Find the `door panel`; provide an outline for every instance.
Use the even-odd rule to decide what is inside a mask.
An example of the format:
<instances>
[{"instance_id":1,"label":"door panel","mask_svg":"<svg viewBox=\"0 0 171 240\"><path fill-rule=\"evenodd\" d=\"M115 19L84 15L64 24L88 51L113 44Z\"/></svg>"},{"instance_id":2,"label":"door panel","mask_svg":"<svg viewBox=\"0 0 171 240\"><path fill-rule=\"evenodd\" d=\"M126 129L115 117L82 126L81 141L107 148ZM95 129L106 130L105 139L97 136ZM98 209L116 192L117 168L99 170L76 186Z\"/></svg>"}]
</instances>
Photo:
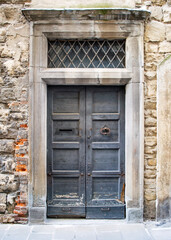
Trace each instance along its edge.
<instances>
[{"instance_id":1,"label":"door panel","mask_svg":"<svg viewBox=\"0 0 171 240\"><path fill-rule=\"evenodd\" d=\"M123 202L124 188L125 157L124 152L124 88L120 87L58 87L50 86L48 90L48 163L47 167L48 173L48 216L63 217L111 218L124 218L124 208L125 206Z\"/></svg>"},{"instance_id":2,"label":"door panel","mask_svg":"<svg viewBox=\"0 0 171 240\"><path fill-rule=\"evenodd\" d=\"M47 168L48 174L48 197L47 201L48 209L47 214L48 216L69 217L73 217L77 216L81 217L85 216L85 176L84 172L85 160L85 89L81 87L54 87L50 86L48 90L48 155L47 153L48 160Z\"/></svg>"},{"instance_id":3,"label":"door panel","mask_svg":"<svg viewBox=\"0 0 171 240\"><path fill-rule=\"evenodd\" d=\"M117 87L89 87L86 91L86 132L87 136L86 153L86 193L87 209L86 218L124 218L124 204L121 200L121 193L124 186L124 171L125 173L124 164L124 89Z\"/></svg>"}]
</instances>

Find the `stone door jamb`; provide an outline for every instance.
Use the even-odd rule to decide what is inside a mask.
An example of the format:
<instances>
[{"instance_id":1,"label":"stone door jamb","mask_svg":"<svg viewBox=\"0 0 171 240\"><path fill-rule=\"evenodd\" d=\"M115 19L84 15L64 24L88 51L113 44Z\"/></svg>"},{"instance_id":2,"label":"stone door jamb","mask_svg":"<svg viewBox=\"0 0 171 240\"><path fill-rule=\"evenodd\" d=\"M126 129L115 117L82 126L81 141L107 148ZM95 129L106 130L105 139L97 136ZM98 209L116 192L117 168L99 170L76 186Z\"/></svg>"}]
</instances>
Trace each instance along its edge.
<instances>
[{"instance_id":1,"label":"stone door jamb","mask_svg":"<svg viewBox=\"0 0 171 240\"><path fill-rule=\"evenodd\" d=\"M61 20L31 21L30 26L30 73L29 77L30 85L30 109L29 122L30 130L29 134L30 150L30 163L29 167L30 171L29 194L29 221L33 223L46 222L46 191L47 187L46 174L46 163L47 115L47 85L104 85L125 85L126 98L125 103L126 110L125 114L126 118L125 133L125 169L126 188L125 192L126 210L126 217L127 221L141 222L143 219L143 203L144 149L144 101L143 86L144 82L143 77L143 42L144 26L143 21L130 21L126 20L122 21L111 20L107 21L98 20L69 20L65 19ZM51 69L47 68L47 38L52 39L90 39L94 38L99 39L126 39L126 68L122 69Z\"/></svg>"}]
</instances>

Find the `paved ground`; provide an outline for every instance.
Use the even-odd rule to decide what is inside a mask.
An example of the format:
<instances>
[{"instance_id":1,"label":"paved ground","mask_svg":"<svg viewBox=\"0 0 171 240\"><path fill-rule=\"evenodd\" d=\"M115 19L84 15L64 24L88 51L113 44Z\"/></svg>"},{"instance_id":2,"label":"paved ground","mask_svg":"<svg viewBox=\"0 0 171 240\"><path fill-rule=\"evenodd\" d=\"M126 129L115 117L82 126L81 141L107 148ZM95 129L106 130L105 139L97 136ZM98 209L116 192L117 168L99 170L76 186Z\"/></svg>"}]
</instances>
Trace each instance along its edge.
<instances>
[{"instance_id":1,"label":"paved ground","mask_svg":"<svg viewBox=\"0 0 171 240\"><path fill-rule=\"evenodd\" d=\"M126 224L125 222L109 221L93 221L91 220L71 222L72 220L62 222L58 222L56 219L56 223L44 225L10 225L0 224L0 240L171 240L171 224L167 225L157 226L154 223L150 224Z\"/></svg>"}]
</instances>

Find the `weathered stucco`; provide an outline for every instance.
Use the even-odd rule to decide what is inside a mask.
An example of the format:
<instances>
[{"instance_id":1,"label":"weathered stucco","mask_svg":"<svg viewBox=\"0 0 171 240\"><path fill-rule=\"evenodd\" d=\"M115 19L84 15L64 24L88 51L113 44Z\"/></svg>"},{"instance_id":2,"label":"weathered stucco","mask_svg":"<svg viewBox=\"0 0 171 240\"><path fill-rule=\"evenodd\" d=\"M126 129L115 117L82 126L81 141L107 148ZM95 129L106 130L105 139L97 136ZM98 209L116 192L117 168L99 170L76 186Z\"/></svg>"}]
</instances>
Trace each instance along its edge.
<instances>
[{"instance_id":1,"label":"weathered stucco","mask_svg":"<svg viewBox=\"0 0 171 240\"><path fill-rule=\"evenodd\" d=\"M158 168L157 181L157 220L167 219L171 219L171 106L171 66L171 55L159 65L158 70L157 96L158 102L157 107L158 111L157 115L158 121L157 133L158 131L157 138L158 145L157 150L157 164Z\"/></svg>"}]
</instances>

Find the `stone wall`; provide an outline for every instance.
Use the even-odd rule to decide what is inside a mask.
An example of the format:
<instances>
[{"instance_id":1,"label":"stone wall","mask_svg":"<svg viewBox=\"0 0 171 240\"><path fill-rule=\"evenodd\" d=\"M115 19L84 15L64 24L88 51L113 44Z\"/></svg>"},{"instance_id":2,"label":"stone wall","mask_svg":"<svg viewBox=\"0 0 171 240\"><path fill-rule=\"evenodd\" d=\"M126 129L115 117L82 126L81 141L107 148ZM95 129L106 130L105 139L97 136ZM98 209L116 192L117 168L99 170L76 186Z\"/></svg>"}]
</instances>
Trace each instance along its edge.
<instances>
[{"instance_id":1,"label":"stone wall","mask_svg":"<svg viewBox=\"0 0 171 240\"><path fill-rule=\"evenodd\" d=\"M0 6L0 222L14 222L23 223L27 222L27 211L28 165L28 96L28 68L29 56L28 52L29 46L29 25L21 13L21 9L24 1L4 1L0 0L1 5ZM2 4L6 2L10 4Z\"/></svg>"},{"instance_id":2,"label":"stone wall","mask_svg":"<svg viewBox=\"0 0 171 240\"><path fill-rule=\"evenodd\" d=\"M156 219L156 188L157 166L157 101L157 70L158 66L167 56L171 51L171 7L167 4L165 0L154 0L152 1L145 1L144 3L151 12L151 18L145 25L145 40L144 44L145 54L145 63L144 67L145 73L145 83L144 87L145 95L145 154L145 164L144 187L144 215L145 219Z\"/></svg>"},{"instance_id":3,"label":"stone wall","mask_svg":"<svg viewBox=\"0 0 171 240\"><path fill-rule=\"evenodd\" d=\"M0 72L1 70L0 79L0 222L14 222L23 223L27 222L27 204L28 198L27 194L28 188L28 126L28 89L29 85L28 80L29 52L29 24L21 14L21 9L25 3L32 2L29 0L0 0ZM161 0L142 1L136 1L138 7L144 7L151 11L151 17L145 25L145 41L144 43L145 57L144 61L145 79L144 89L145 93L145 158L144 193L144 219L156 219L156 186L157 164L157 111L156 107L157 99L157 67L162 60L166 58L171 51L171 7L169 4L171 1Z\"/></svg>"}]
</instances>

